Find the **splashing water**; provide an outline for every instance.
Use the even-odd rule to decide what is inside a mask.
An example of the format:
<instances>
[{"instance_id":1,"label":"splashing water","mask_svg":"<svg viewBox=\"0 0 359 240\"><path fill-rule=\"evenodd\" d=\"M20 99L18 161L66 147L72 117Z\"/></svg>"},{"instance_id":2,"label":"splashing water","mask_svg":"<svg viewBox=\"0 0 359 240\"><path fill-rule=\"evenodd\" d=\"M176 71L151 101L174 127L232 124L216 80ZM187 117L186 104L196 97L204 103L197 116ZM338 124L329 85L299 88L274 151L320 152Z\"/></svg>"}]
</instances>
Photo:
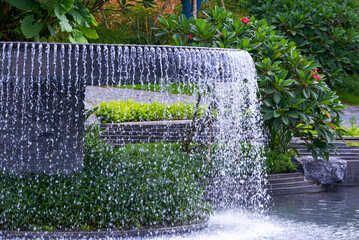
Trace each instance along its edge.
<instances>
[{"instance_id":1,"label":"splashing water","mask_svg":"<svg viewBox=\"0 0 359 240\"><path fill-rule=\"evenodd\" d=\"M87 45L41 43L0 43L0 135L0 169L6 173L41 172L48 174L70 174L74 172L81 172L84 166L83 158L84 116L84 98L86 86L107 85L159 84L163 88L177 82L195 86L198 104L208 104L206 115L213 120L201 125L200 121L192 122L196 128L192 143L202 142L198 129L202 127L204 132L214 132L210 143L215 149L208 160L212 164L211 177L206 187L206 197L214 208L230 208L238 205L247 208L264 209L269 200L265 187L265 172L263 164L262 149L264 140L257 96L257 87L254 63L247 52L238 50L157 46Z\"/></svg>"}]
</instances>

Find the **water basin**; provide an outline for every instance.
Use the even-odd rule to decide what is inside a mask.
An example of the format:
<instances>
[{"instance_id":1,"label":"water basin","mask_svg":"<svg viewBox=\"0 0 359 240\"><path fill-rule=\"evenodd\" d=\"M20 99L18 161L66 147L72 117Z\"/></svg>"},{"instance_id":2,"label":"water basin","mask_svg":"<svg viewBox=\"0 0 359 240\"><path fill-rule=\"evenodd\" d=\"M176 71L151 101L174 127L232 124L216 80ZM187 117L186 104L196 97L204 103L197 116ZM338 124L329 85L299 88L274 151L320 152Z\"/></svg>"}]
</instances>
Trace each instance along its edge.
<instances>
[{"instance_id":1,"label":"water basin","mask_svg":"<svg viewBox=\"0 0 359 240\"><path fill-rule=\"evenodd\" d=\"M259 240L264 239L277 240L298 239L296 240L341 239L350 240L359 239L359 187L351 188L337 188L332 191L313 194L294 195L275 197L273 202L273 206L268 212L261 215L242 210L231 210L215 212L209 222L209 227L204 230L190 234L173 236L163 236L149 239L174 239L219 240Z\"/></svg>"}]
</instances>

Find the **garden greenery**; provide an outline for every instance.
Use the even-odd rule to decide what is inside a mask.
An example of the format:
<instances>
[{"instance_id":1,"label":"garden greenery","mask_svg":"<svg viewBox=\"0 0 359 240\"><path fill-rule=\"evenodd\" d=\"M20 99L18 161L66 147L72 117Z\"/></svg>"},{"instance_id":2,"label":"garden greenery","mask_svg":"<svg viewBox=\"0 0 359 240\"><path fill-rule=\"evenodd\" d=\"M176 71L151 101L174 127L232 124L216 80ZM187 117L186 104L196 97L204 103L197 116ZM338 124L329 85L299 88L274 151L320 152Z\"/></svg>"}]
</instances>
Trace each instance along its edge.
<instances>
[{"instance_id":1,"label":"garden greenery","mask_svg":"<svg viewBox=\"0 0 359 240\"><path fill-rule=\"evenodd\" d=\"M266 161L265 164L267 173L270 174L290 173L295 172L297 167L291 160L291 156L295 155L294 153L290 154L286 154L282 153L277 150L266 149L265 153L266 157Z\"/></svg>"},{"instance_id":2,"label":"garden greenery","mask_svg":"<svg viewBox=\"0 0 359 240\"><path fill-rule=\"evenodd\" d=\"M327 85L324 80L326 76L318 71L319 65L307 59L296 47L295 43L288 40L276 31L274 26L270 25L267 21L244 18L233 18L232 14L221 8L216 7L210 11L205 11L207 18L196 20L192 18L187 19L182 15L178 17L173 15L167 18L162 17L159 21L160 25L157 35L166 36L169 44L191 46L230 48L242 49L248 51L254 60L257 69L259 90L259 96L262 102L261 111L264 118L264 123L270 138L269 146L272 150L277 149L284 153L288 151L290 141L294 136L303 139L308 149L316 160L318 156L328 159L330 150L336 147L329 142L343 135L345 131L338 128L332 130L331 126L338 127L341 123L339 114L344 107L338 99L337 95ZM317 137L311 134L307 129L315 129L318 133Z\"/></svg>"},{"instance_id":3,"label":"garden greenery","mask_svg":"<svg viewBox=\"0 0 359 240\"><path fill-rule=\"evenodd\" d=\"M99 138L99 128L91 126L85 136L84 143L84 171L67 175L63 174L30 173L14 174L0 173L0 230L54 231L61 230L69 231L120 230L178 226L205 222L211 214L210 204L205 201L205 191L204 185L208 179L220 176L220 164L216 159L215 152L219 149L215 143L211 148L211 161L207 159L207 147L190 154L180 151L180 143L143 143L114 148ZM266 150L266 169L268 173L294 172L295 167L290 161L289 157L277 151ZM254 156L249 156L251 145L244 144L241 154L241 160L236 163L239 167L246 158L250 159ZM258 154L264 154L261 150Z\"/></svg>"},{"instance_id":4,"label":"garden greenery","mask_svg":"<svg viewBox=\"0 0 359 240\"><path fill-rule=\"evenodd\" d=\"M197 161L191 161L190 156L180 151L178 144L166 145L161 143L129 145L115 150L98 138L98 133L91 131L86 135L84 151L85 155L83 172L66 175L55 175L28 173L20 175L15 175L0 173L0 230L26 230L35 231L75 230L124 229L166 227L199 223L207 220L211 212L209 204L205 202L202 187L198 181L204 174L200 166L195 165Z\"/></svg>"},{"instance_id":5,"label":"garden greenery","mask_svg":"<svg viewBox=\"0 0 359 240\"><path fill-rule=\"evenodd\" d=\"M5 41L20 41L55 42L87 43L87 38L97 38L98 36L94 27L98 25L95 19L79 0L44 1L28 0L4 0L0 2L0 40Z\"/></svg>"},{"instance_id":6,"label":"garden greenery","mask_svg":"<svg viewBox=\"0 0 359 240\"><path fill-rule=\"evenodd\" d=\"M338 83L335 85L335 89L339 92L342 92L348 94L354 95L358 97L359 97L359 74L353 75L349 75L345 76L344 74L341 76L344 82ZM359 105L359 101L358 104L356 105Z\"/></svg>"},{"instance_id":7,"label":"garden greenery","mask_svg":"<svg viewBox=\"0 0 359 240\"><path fill-rule=\"evenodd\" d=\"M142 90L149 91L162 92L166 92L171 94L175 94L192 95L197 92L198 88L198 86L197 85L188 83L189 84L183 83L174 83L164 86L159 85L161 84L146 84L140 85L142 84L134 85L118 85L115 87L129 89Z\"/></svg>"},{"instance_id":8,"label":"garden greenery","mask_svg":"<svg viewBox=\"0 0 359 240\"><path fill-rule=\"evenodd\" d=\"M159 102L147 103L136 102L133 100L125 100L117 101L113 100L108 102L101 102L98 108L95 113L100 118L101 122L106 123L115 123L137 121L147 121L170 120L177 120L192 119L195 109L195 103L190 103L176 102L172 104L164 104ZM198 109L197 116L199 117L205 113L206 106L200 106Z\"/></svg>"},{"instance_id":9,"label":"garden greenery","mask_svg":"<svg viewBox=\"0 0 359 240\"><path fill-rule=\"evenodd\" d=\"M342 77L339 73L342 72L348 73L359 72L359 1L355 0L300 0L296 1L286 0L248 0L247 3L250 13L258 19L264 19L271 25L275 26L278 34L285 36L285 38L296 43L296 44L309 59L314 60L319 66L323 74L333 83Z\"/></svg>"}]
</instances>

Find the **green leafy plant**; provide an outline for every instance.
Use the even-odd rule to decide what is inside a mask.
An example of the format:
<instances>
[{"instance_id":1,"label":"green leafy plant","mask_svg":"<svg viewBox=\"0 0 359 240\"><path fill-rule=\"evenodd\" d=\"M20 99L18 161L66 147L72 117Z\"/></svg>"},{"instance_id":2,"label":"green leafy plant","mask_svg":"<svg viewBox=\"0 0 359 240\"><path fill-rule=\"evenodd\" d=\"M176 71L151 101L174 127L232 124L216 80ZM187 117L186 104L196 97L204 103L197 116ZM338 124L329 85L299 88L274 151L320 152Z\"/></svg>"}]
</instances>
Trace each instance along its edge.
<instances>
[{"instance_id":1,"label":"green leafy plant","mask_svg":"<svg viewBox=\"0 0 359 240\"><path fill-rule=\"evenodd\" d=\"M172 83L174 84L169 84L165 86L164 87L158 84L154 84L134 85L118 85L115 87L129 89L141 90L159 92L167 92L173 94L177 94L192 95L198 90L197 86L193 84L179 83Z\"/></svg>"},{"instance_id":2,"label":"green leafy plant","mask_svg":"<svg viewBox=\"0 0 359 240\"><path fill-rule=\"evenodd\" d=\"M345 75L344 74L340 77L342 77L343 81L339 83L335 84L334 89L338 91L339 92L341 92L354 95L358 97L359 97L359 74Z\"/></svg>"},{"instance_id":3,"label":"green leafy plant","mask_svg":"<svg viewBox=\"0 0 359 240\"><path fill-rule=\"evenodd\" d=\"M97 24L95 19L83 5L79 0L64 0L58 1L50 0L46 1L24 0L6 0L0 2L0 40L11 41L40 41L44 42L48 41L82 43L87 43L87 38L97 38L98 36L94 28Z\"/></svg>"},{"instance_id":4,"label":"green leafy plant","mask_svg":"<svg viewBox=\"0 0 359 240\"><path fill-rule=\"evenodd\" d=\"M296 155L292 152L283 153L277 150L266 149L265 153L266 157L265 165L266 165L267 174L291 173L296 171L296 165L291 161L291 157Z\"/></svg>"},{"instance_id":5,"label":"green leafy plant","mask_svg":"<svg viewBox=\"0 0 359 240\"><path fill-rule=\"evenodd\" d=\"M359 136L359 127L358 120L353 116L350 120L350 125L352 126L348 127L344 127L348 133L347 135L352 136Z\"/></svg>"},{"instance_id":6,"label":"green leafy plant","mask_svg":"<svg viewBox=\"0 0 359 240\"><path fill-rule=\"evenodd\" d=\"M344 107L338 99L337 95L328 86L324 81L325 75L318 72L319 65L306 59L296 47L295 43L289 41L275 31L275 27L264 20L257 21L253 18L232 18L232 14L221 8L216 7L210 11L205 11L207 18L195 20L191 18L187 19L183 15L178 17L173 16L159 19L161 27L157 28L158 35L166 36L169 44L191 46L230 48L244 49L250 53L256 65L258 75L259 95L262 102L261 110L263 115L264 121L270 140L269 147L273 150L279 148L283 153L288 151L290 140L294 137L298 137L305 141L305 144L315 159L319 156L328 159L330 151L336 147L330 142L346 133L340 128L331 129L332 126L337 127L341 124L340 115L341 111ZM317 137L307 131L309 129L315 129L318 133Z\"/></svg>"},{"instance_id":7,"label":"green leafy plant","mask_svg":"<svg viewBox=\"0 0 359 240\"><path fill-rule=\"evenodd\" d=\"M251 14L257 18L266 20L268 23L276 27L277 33L294 42L310 60L314 60L320 68L322 73L326 75L330 81L334 84L337 80L341 80L340 72L352 73L359 71L359 6L357 0L335 0L331 1L323 0L301 0L297 1L283 0L247 0L247 6Z\"/></svg>"},{"instance_id":8,"label":"green leafy plant","mask_svg":"<svg viewBox=\"0 0 359 240\"><path fill-rule=\"evenodd\" d=\"M132 100L123 100L119 101L100 102L99 107L95 112L102 122L107 123L115 123L135 121L146 121L169 120L175 120L192 119L195 108L194 103L188 104L181 102L177 102L169 105L163 104L159 102L147 103L139 103ZM204 114L206 108L204 106L200 106L196 115L200 116Z\"/></svg>"}]
</instances>

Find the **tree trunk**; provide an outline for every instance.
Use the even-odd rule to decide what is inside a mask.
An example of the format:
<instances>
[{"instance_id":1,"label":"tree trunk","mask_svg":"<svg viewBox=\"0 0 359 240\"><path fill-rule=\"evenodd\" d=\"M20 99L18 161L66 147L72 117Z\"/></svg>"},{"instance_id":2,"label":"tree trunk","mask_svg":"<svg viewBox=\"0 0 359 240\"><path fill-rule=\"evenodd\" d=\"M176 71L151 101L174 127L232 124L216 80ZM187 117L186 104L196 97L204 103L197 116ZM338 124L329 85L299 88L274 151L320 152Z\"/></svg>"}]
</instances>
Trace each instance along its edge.
<instances>
[{"instance_id":1,"label":"tree trunk","mask_svg":"<svg viewBox=\"0 0 359 240\"><path fill-rule=\"evenodd\" d=\"M192 5L193 11L193 15L196 20L197 18L197 0L193 0L193 7Z\"/></svg>"},{"instance_id":2,"label":"tree trunk","mask_svg":"<svg viewBox=\"0 0 359 240\"><path fill-rule=\"evenodd\" d=\"M163 13L167 6L170 2L170 0L166 0L166 1L162 7L160 11L156 17L154 22L153 25L155 27L157 23L158 19Z\"/></svg>"},{"instance_id":3,"label":"tree trunk","mask_svg":"<svg viewBox=\"0 0 359 240\"><path fill-rule=\"evenodd\" d=\"M101 6L101 13L105 23L106 28L109 29L109 27L104 11L104 10Z\"/></svg>"}]
</instances>

